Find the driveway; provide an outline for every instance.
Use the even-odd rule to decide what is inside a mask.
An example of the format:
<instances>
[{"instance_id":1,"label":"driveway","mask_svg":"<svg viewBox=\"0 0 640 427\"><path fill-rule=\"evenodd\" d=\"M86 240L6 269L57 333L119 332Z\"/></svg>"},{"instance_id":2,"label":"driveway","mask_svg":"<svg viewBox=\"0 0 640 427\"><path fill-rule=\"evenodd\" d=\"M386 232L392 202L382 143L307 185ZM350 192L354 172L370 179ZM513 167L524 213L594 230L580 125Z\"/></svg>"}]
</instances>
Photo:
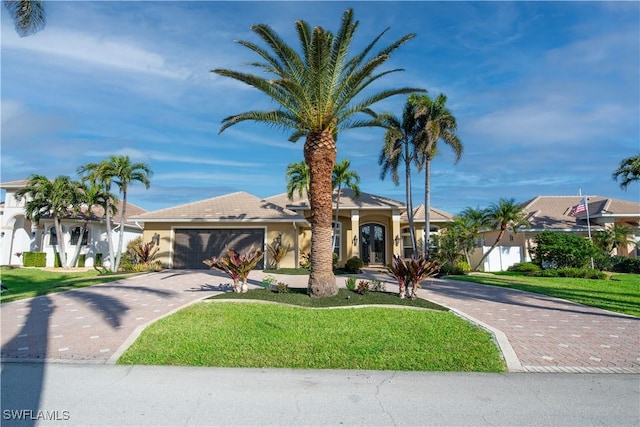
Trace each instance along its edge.
<instances>
[{"instance_id":1,"label":"driveway","mask_svg":"<svg viewBox=\"0 0 640 427\"><path fill-rule=\"evenodd\" d=\"M204 270L185 271L167 270L110 283L3 304L0 308L2 353L3 359L74 361L89 363L113 363L147 325L186 306L227 289L230 280L220 272ZM424 283L418 295L444 306L493 332L512 371L552 372L640 373L640 318L622 315L553 298L510 289L446 280L433 279ZM365 271L364 277L376 277L386 282L388 290L398 289L384 273ZM285 280L290 286L305 286L308 276L287 276ZM250 275L250 283L257 287L264 276L264 272L256 271ZM339 284L344 286L344 277L338 277Z\"/></svg>"}]
</instances>

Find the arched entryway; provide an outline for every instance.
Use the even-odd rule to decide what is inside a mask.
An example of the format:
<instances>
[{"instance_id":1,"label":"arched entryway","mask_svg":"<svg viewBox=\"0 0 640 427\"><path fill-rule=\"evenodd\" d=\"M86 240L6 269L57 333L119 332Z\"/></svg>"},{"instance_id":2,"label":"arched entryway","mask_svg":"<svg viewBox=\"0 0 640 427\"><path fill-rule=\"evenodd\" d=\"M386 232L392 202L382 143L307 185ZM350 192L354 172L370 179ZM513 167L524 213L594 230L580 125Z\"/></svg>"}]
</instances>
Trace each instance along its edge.
<instances>
[{"instance_id":1,"label":"arched entryway","mask_svg":"<svg viewBox=\"0 0 640 427\"><path fill-rule=\"evenodd\" d=\"M383 225L372 223L360 225L360 255L365 265L384 265L386 260L385 251L386 246L385 241L385 228Z\"/></svg>"}]
</instances>

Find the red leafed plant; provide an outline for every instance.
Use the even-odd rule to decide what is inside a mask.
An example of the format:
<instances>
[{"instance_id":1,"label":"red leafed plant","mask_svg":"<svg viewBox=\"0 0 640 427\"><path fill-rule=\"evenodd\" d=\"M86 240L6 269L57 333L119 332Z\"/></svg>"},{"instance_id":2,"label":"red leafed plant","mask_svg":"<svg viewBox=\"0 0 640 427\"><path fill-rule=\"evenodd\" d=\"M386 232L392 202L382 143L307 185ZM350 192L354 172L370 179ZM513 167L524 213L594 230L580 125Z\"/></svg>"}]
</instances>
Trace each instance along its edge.
<instances>
[{"instance_id":1,"label":"red leafed plant","mask_svg":"<svg viewBox=\"0 0 640 427\"><path fill-rule=\"evenodd\" d=\"M235 292L247 292L247 280L250 272L264 256L263 249L251 247L248 251L241 253L232 248L226 247L226 255L220 258L214 257L203 261L204 264L224 272L232 278Z\"/></svg>"},{"instance_id":2,"label":"red leafed plant","mask_svg":"<svg viewBox=\"0 0 640 427\"><path fill-rule=\"evenodd\" d=\"M393 254L392 265L388 269L389 273L395 277L398 282L399 288L399 295L401 299L407 296L413 299L417 297L416 291L420 287L420 283L428 277L435 275L439 270L439 266L437 262L428 260L421 254L412 257L405 261L401 256ZM409 292L409 285L411 285L411 292Z\"/></svg>"}]
</instances>

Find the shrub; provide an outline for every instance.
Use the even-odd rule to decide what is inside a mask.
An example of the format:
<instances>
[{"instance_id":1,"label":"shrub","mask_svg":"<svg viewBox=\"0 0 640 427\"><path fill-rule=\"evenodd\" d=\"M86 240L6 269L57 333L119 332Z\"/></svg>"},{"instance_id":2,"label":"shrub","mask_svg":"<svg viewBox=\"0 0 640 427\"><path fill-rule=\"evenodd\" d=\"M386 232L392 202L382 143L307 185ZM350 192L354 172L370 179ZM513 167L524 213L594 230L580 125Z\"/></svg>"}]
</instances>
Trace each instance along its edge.
<instances>
[{"instance_id":1,"label":"shrub","mask_svg":"<svg viewBox=\"0 0 640 427\"><path fill-rule=\"evenodd\" d=\"M612 262L611 271L622 273L629 273L640 274L640 258L630 258L622 256L612 256Z\"/></svg>"},{"instance_id":2,"label":"shrub","mask_svg":"<svg viewBox=\"0 0 640 427\"><path fill-rule=\"evenodd\" d=\"M334 252L332 255L332 269L335 271L337 267L339 259L339 255L338 254Z\"/></svg>"},{"instance_id":3,"label":"shrub","mask_svg":"<svg viewBox=\"0 0 640 427\"><path fill-rule=\"evenodd\" d=\"M85 267L86 261L86 254L80 254L78 258L78 267Z\"/></svg>"},{"instance_id":4,"label":"shrub","mask_svg":"<svg viewBox=\"0 0 640 427\"><path fill-rule=\"evenodd\" d=\"M356 291L358 294L362 295L366 294L369 290L370 283L368 281L362 280L358 283L358 285Z\"/></svg>"},{"instance_id":5,"label":"shrub","mask_svg":"<svg viewBox=\"0 0 640 427\"><path fill-rule=\"evenodd\" d=\"M363 268L364 264L363 260L358 257L354 257L356 256L350 258L346 261L345 266L346 270L353 273L357 273Z\"/></svg>"},{"instance_id":6,"label":"shrub","mask_svg":"<svg viewBox=\"0 0 640 427\"><path fill-rule=\"evenodd\" d=\"M537 272L542 270L541 266L537 264L530 262L521 262L512 265L508 267L507 271L516 272L528 273L533 272Z\"/></svg>"},{"instance_id":7,"label":"shrub","mask_svg":"<svg viewBox=\"0 0 640 427\"><path fill-rule=\"evenodd\" d=\"M280 268L280 264L282 260L286 255L290 249L290 243L285 247L282 242L282 238L280 234L274 241L271 245L267 245L267 250L273 264L273 266L276 270Z\"/></svg>"},{"instance_id":8,"label":"shrub","mask_svg":"<svg viewBox=\"0 0 640 427\"><path fill-rule=\"evenodd\" d=\"M214 268L227 274L233 280L235 292L246 292L247 288L247 280L250 272L264 256L262 249L252 247L245 252L241 253L230 247L226 247L226 254L219 258L213 257L202 262L211 268Z\"/></svg>"},{"instance_id":9,"label":"shrub","mask_svg":"<svg viewBox=\"0 0 640 427\"><path fill-rule=\"evenodd\" d=\"M288 286L286 283L282 282L278 282L276 285L276 291L279 293L287 293L289 290Z\"/></svg>"},{"instance_id":10,"label":"shrub","mask_svg":"<svg viewBox=\"0 0 640 427\"><path fill-rule=\"evenodd\" d=\"M300 268L307 269L305 270L311 271L311 267L310 254L309 252L302 252L301 250L300 255L300 263L299 261Z\"/></svg>"},{"instance_id":11,"label":"shrub","mask_svg":"<svg viewBox=\"0 0 640 427\"><path fill-rule=\"evenodd\" d=\"M374 280L371 280L369 289L373 292L386 292L386 286L384 283L377 279L372 279Z\"/></svg>"},{"instance_id":12,"label":"shrub","mask_svg":"<svg viewBox=\"0 0 640 427\"><path fill-rule=\"evenodd\" d=\"M430 276L436 275L440 268L436 261L431 261L426 259L422 253L417 256L413 255L406 262L401 256L394 254L392 260L392 264L388 268L388 272L397 280L399 287L399 294L400 298L404 298L405 294L414 300L417 296L416 289L420 287L420 282ZM411 285L411 292L409 292L409 285Z\"/></svg>"},{"instance_id":13,"label":"shrub","mask_svg":"<svg viewBox=\"0 0 640 427\"><path fill-rule=\"evenodd\" d=\"M462 275L465 273L462 267L448 263L446 263L440 267L440 270L438 276L440 277L450 275Z\"/></svg>"},{"instance_id":14,"label":"shrub","mask_svg":"<svg viewBox=\"0 0 640 427\"><path fill-rule=\"evenodd\" d=\"M552 269L547 269L531 273L535 276L540 277L552 277L575 278L579 278L599 280L603 280L607 278L607 275L599 270L587 268L583 268L563 267L564 268Z\"/></svg>"},{"instance_id":15,"label":"shrub","mask_svg":"<svg viewBox=\"0 0 640 427\"><path fill-rule=\"evenodd\" d=\"M557 269L545 269L540 271L530 273L534 276L539 277L559 277L559 275Z\"/></svg>"},{"instance_id":16,"label":"shrub","mask_svg":"<svg viewBox=\"0 0 640 427\"><path fill-rule=\"evenodd\" d=\"M23 266L28 267L46 267L46 252L24 252L22 256Z\"/></svg>"},{"instance_id":17,"label":"shrub","mask_svg":"<svg viewBox=\"0 0 640 427\"><path fill-rule=\"evenodd\" d=\"M272 289L277 283L277 279L273 276L265 276L262 281L261 284L263 288L268 289Z\"/></svg>"},{"instance_id":18,"label":"shrub","mask_svg":"<svg viewBox=\"0 0 640 427\"><path fill-rule=\"evenodd\" d=\"M54 267L56 268L60 268L62 263L61 264L60 254L56 252L54 255ZM66 254L65 258L68 260L68 254Z\"/></svg>"},{"instance_id":19,"label":"shrub","mask_svg":"<svg viewBox=\"0 0 640 427\"><path fill-rule=\"evenodd\" d=\"M613 266L614 258L609 253L603 252L597 253L597 255L593 257L594 264L594 268L595 268L601 271L611 271Z\"/></svg>"},{"instance_id":20,"label":"shrub","mask_svg":"<svg viewBox=\"0 0 640 427\"><path fill-rule=\"evenodd\" d=\"M346 281L346 287L347 289L352 291L355 290L356 286L356 284L357 276L353 275L352 275L348 277Z\"/></svg>"},{"instance_id":21,"label":"shrub","mask_svg":"<svg viewBox=\"0 0 640 427\"><path fill-rule=\"evenodd\" d=\"M583 268L589 264L591 257L597 255L597 250L590 241L586 238L571 234L566 234L547 230L538 234L535 238L536 247L531 250L535 263L545 266L550 266L554 268L568 267Z\"/></svg>"}]
</instances>

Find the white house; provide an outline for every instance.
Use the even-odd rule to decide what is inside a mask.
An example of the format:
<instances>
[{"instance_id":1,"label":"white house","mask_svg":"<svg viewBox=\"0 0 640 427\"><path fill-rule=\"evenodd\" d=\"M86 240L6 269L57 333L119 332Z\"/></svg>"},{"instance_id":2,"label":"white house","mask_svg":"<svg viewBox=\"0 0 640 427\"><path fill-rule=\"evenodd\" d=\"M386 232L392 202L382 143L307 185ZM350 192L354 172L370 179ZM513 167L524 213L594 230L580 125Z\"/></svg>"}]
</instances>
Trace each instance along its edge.
<instances>
[{"instance_id":1,"label":"white house","mask_svg":"<svg viewBox=\"0 0 640 427\"><path fill-rule=\"evenodd\" d=\"M25 203L24 199L19 200L15 198L16 191L26 186L27 180L0 183L0 189L5 190L5 201L0 207L0 265L22 265L21 255L25 252L46 252L46 267L54 266L54 251L57 238L52 218L47 217L41 218L38 223L33 223L26 217L24 207ZM80 253L86 256L85 267L95 266L96 257L101 258L103 265L110 262L107 240L106 222L103 217L103 209L93 207L86 234L80 238L82 223L81 219L70 216L62 220L66 251L69 258L74 254L78 244L81 244ZM124 236L123 248L129 242L137 237L142 236L142 228L135 223L126 221L124 227ZM122 232L119 228L119 217L117 213L112 219L112 235L115 247ZM147 211L139 207L127 202L127 216L139 215ZM122 209L119 204L118 212Z\"/></svg>"}]
</instances>

